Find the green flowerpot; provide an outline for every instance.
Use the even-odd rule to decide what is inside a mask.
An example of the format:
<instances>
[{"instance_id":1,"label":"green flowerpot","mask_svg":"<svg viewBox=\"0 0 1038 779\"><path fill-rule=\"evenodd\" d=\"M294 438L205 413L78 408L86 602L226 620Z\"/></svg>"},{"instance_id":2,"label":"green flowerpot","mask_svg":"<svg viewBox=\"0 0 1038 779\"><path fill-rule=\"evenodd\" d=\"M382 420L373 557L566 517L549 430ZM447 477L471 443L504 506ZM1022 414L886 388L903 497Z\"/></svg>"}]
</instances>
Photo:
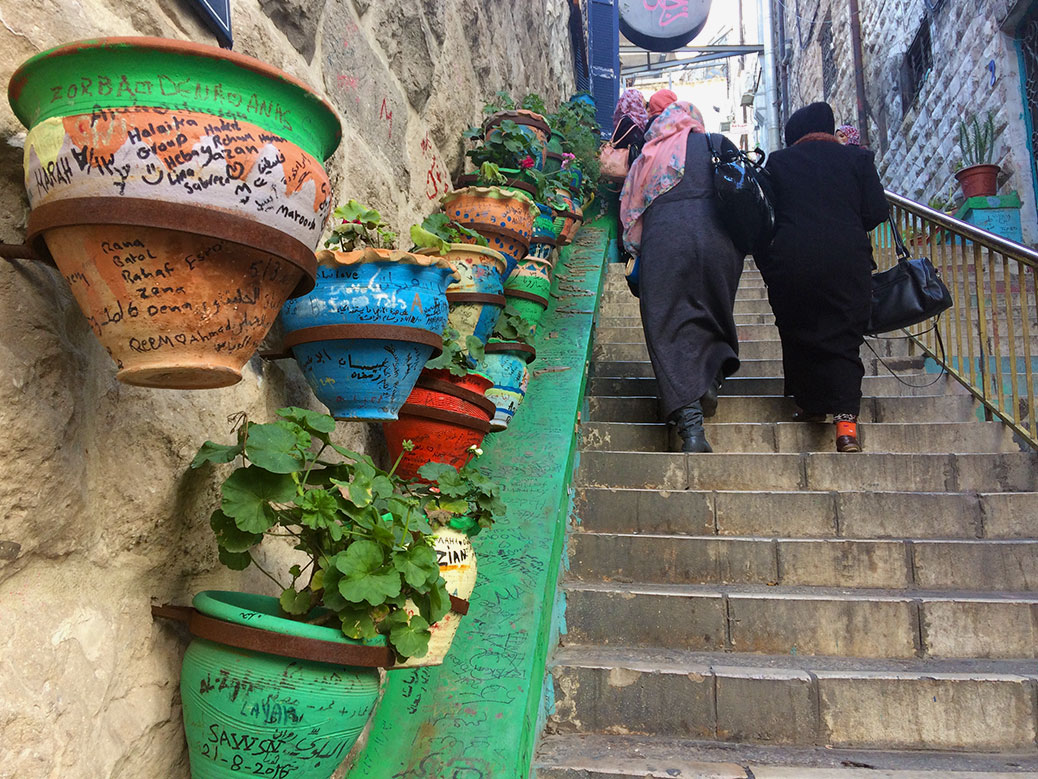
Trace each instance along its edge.
<instances>
[{"instance_id":1,"label":"green flowerpot","mask_svg":"<svg viewBox=\"0 0 1038 779\"><path fill-rule=\"evenodd\" d=\"M185 652L180 684L192 779L239 779L244 776L275 776L284 779L327 779L343 761L365 725L376 702L380 685L378 670L302 660L233 647L196 637ZM238 592L207 591L197 594L192 603L200 613L227 623L268 631L273 634L357 645L335 628L318 626L279 617L277 598Z\"/></svg>"}]
</instances>

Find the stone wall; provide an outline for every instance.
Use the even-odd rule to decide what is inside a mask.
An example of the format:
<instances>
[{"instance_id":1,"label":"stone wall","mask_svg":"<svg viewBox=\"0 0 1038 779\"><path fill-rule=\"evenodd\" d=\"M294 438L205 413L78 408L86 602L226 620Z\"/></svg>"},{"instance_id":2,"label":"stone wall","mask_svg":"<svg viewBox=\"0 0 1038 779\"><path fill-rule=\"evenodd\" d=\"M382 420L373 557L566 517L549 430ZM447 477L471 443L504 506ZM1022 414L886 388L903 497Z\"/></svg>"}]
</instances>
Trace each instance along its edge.
<instances>
[{"instance_id":1,"label":"stone wall","mask_svg":"<svg viewBox=\"0 0 1038 779\"><path fill-rule=\"evenodd\" d=\"M187 777L177 686L185 635L170 625L152 623L151 603L187 602L197 589L226 588L271 592L274 586L255 573L233 574L219 566L207 519L218 498L213 475L187 473L187 463L205 439L228 440L229 415L242 410L264 422L283 404L318 407L293 363L250 361L243 382L229 389L196 392L143 390L116 383L114 366L92 334L58 273L29 261L0 262L0 444L5 472L0 484L0 732L5 746L0 778ZM233 0L234 49L272 63L324 92L342 114L344 143L328 164L338 203L353 196L376 207L403 229L429 212L464 162L461 131L479 120L484 97L499 89L541 92L550 105L573 90L567 0L473 3L462 0ZM4 84L18 64L41 50L86 37L142 34L216 43L183 0L40 2L6 4L0 13L0 69ZM27 213L21 169L23 130L5 103L0 109L0 241L22 243ZM383 446L377 426L341 423L338 437L347 446L379 455Z\"/></svg>"},{"instance_id":2,"label":"stone wall","mask_svg":"<svg viewBox=\"0 0 1038 779\"><path fill-rule=\"evenodd\" d=\"M1038 216L1024 121L1024 105L1017 52L1012 37L1012 11L1027 4L1008 0L966 0L946 3L931 16L933 67L912 104L904 110L898 75L904 56L928 12L925 0L860 0L865 84L871 146L877 153L877 166L887 188L925 204L934 196L960 193L952 173L961 156L958 146L958 123L967 114L994 111L996 126L995 162L1001 165L999 192L1019 191L1023 204L1024 241L1038 243ZM786 37L790 44L789 89L791 110L823 98L820 36L826 17L831 15L837 77L829 98L839 121L855 124L857 115L848 4L831 0L802 0L785 3ZM994 62L994 75L988 68Z\"/></svg>"}]
</instances>

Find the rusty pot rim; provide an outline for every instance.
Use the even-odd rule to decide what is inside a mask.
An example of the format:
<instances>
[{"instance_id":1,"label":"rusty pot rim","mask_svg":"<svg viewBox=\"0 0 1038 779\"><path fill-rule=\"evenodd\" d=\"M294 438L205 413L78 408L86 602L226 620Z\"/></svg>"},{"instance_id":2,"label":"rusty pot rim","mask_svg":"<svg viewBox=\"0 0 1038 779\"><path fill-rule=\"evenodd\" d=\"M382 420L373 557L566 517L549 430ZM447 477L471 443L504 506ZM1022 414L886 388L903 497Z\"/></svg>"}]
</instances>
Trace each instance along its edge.
<instances>
[{"instance_id":1,"label":"rusty pot rim","mask_svg":"<svg viewBox=\"0 0 1038 779\"><path fill-rule=\"evenodd\" d=\"M506 270L507 264L503 255L499 252L488 247L484 247L477 244L455 243L447 243L449 249L447 255L440 255L438 251L432 247L427 247L416 250L414 253L418 255L435 255L446 258L449 264L451 256L456 253L461 254L470 253L485 256L495 261L495 265L499 266L499 270L502 274Z\"/></svg>"},{"instance_id":2,"label":"rusty pot rim","mask_svg":"<svg viewBox=\"0 0 1038 779\"><path fill-rule=\"evenodd\" d=\"M536 204L533 198L520 191L512 190L507 191L497 186L482 186L472 185L456 189L442 196L440 202L445 207L450 202L464 195L483 197L501 200L515 199L528 205L532 209L540 213L536 208Z\"/></svg>"},{"instance_id":3,"label":"rusty pot rim","mask_svg":"<svg viewBox=\"0 0 1038 779\"><path fill-rule=\"evenodd\" d=\"M545 117L539 113L526 109L509 109L496 112L488 117L484 122L483 129L486 131L506 120L511 119L517 123L529 126L543 131L549 137L552 131Z\"/></svg>"},{"instance_id":4,"label":"rusty pot rim","mask_svg":"<svg viewBox=\"0 0 1038 779\"><path fill-rule=\"evenodd\" d=\"M450 411L412 403L404 403L400 409L398 417L405 415L428 419L469 428L478 432L486 434L490 432L489 416L487 421L477 417Z\"/></svg>"}]
</instances>

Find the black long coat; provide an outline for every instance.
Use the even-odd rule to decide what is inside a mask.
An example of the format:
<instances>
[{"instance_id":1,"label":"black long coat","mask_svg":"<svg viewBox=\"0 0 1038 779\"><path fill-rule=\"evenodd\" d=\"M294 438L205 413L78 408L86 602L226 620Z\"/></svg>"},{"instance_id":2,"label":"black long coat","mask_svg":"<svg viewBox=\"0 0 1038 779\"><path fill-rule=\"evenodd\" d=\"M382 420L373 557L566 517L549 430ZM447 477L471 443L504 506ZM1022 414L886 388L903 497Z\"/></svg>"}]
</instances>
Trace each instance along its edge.
<instances>
[{"instance_id":1,"label":"black long coat","mask_svg":"<svg viewBox=\"0 0 1038 779\"><path fill-rule=\"evenodd\" d=\"M649 355L657 381L661 415L665 419L679 409L702 398L717 374L727 377L739 369L738 340L733 311L737 289L745 258L734 246L720 219L713 186L713 170L705 134L689 133L684 176L672 189L656 198L643 214L640 271L640 310ZM729 140L722 139L723 149L734 148Z\"/></svg>"},{"instance_id":2,"label":"black long coat","mask_svg":"<svg viewBox=\"0 0 1038 779\"><path fill-rule=\"evenodd\" d=\"M871 151L809 136L792 147L774 152L767 162L775 195L776 229L772 244L755 258L765 280L782 342L786 394L794 397L801 409L811 413L859 413L863 367L859 353L870 314L872 254L868 233L888 217L888 206Z\"/></svg>"}]
</instances>

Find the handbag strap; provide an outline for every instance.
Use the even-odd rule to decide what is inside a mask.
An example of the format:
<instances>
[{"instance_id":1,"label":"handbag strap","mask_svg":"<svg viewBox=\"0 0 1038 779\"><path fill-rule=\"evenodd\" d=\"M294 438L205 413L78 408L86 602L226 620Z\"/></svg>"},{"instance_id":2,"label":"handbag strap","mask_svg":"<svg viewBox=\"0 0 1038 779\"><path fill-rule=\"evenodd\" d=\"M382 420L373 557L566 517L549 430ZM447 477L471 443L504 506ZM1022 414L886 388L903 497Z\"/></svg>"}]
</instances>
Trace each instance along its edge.
<instances>
[{"instance_id":1,"label":"handbag strap","mask_svg":"<svg viewBox=\"0 0 1038 779\"><path fill-rule=\"evenodd\" d=\"M632 120L631 125L625 133L618 139L615 138L615 134L618 127L614 129L613 133L610 139L609 144L615 147L615 144L623 140L632 132L636 125Z\"/></svg>"},{"instance_id":2,"label":"handbag strap","mask_svg":"<svg viewBox=\"0 0 1038 779\"><path fill-rule=\"evenodd\" d=\"M904 242L893 216L888 216L888 222L890 225L895 248L899 262L905 261L912 258Z\"/></svg>"},{"instance_id":3,"label":"handbag strap","mask_svg":"<svg viewBox=\"0 0 1038 779\"><path fill-rule=\"evenodd\" d=\"M877 353L867 339L865 343L876 358L898 382L905 386L915 388L924 388L932 386L947 374L947 358L940 330L938 326L941 314L937 314L931 327L918 333L899 336L866 336L876 340L896 340L913 336L924 335L932 331L935 335L940 355L941 370L933 380L924 384L914 384L906 381L898 375L894 369Z\"/></svg>"}]
</instances>

